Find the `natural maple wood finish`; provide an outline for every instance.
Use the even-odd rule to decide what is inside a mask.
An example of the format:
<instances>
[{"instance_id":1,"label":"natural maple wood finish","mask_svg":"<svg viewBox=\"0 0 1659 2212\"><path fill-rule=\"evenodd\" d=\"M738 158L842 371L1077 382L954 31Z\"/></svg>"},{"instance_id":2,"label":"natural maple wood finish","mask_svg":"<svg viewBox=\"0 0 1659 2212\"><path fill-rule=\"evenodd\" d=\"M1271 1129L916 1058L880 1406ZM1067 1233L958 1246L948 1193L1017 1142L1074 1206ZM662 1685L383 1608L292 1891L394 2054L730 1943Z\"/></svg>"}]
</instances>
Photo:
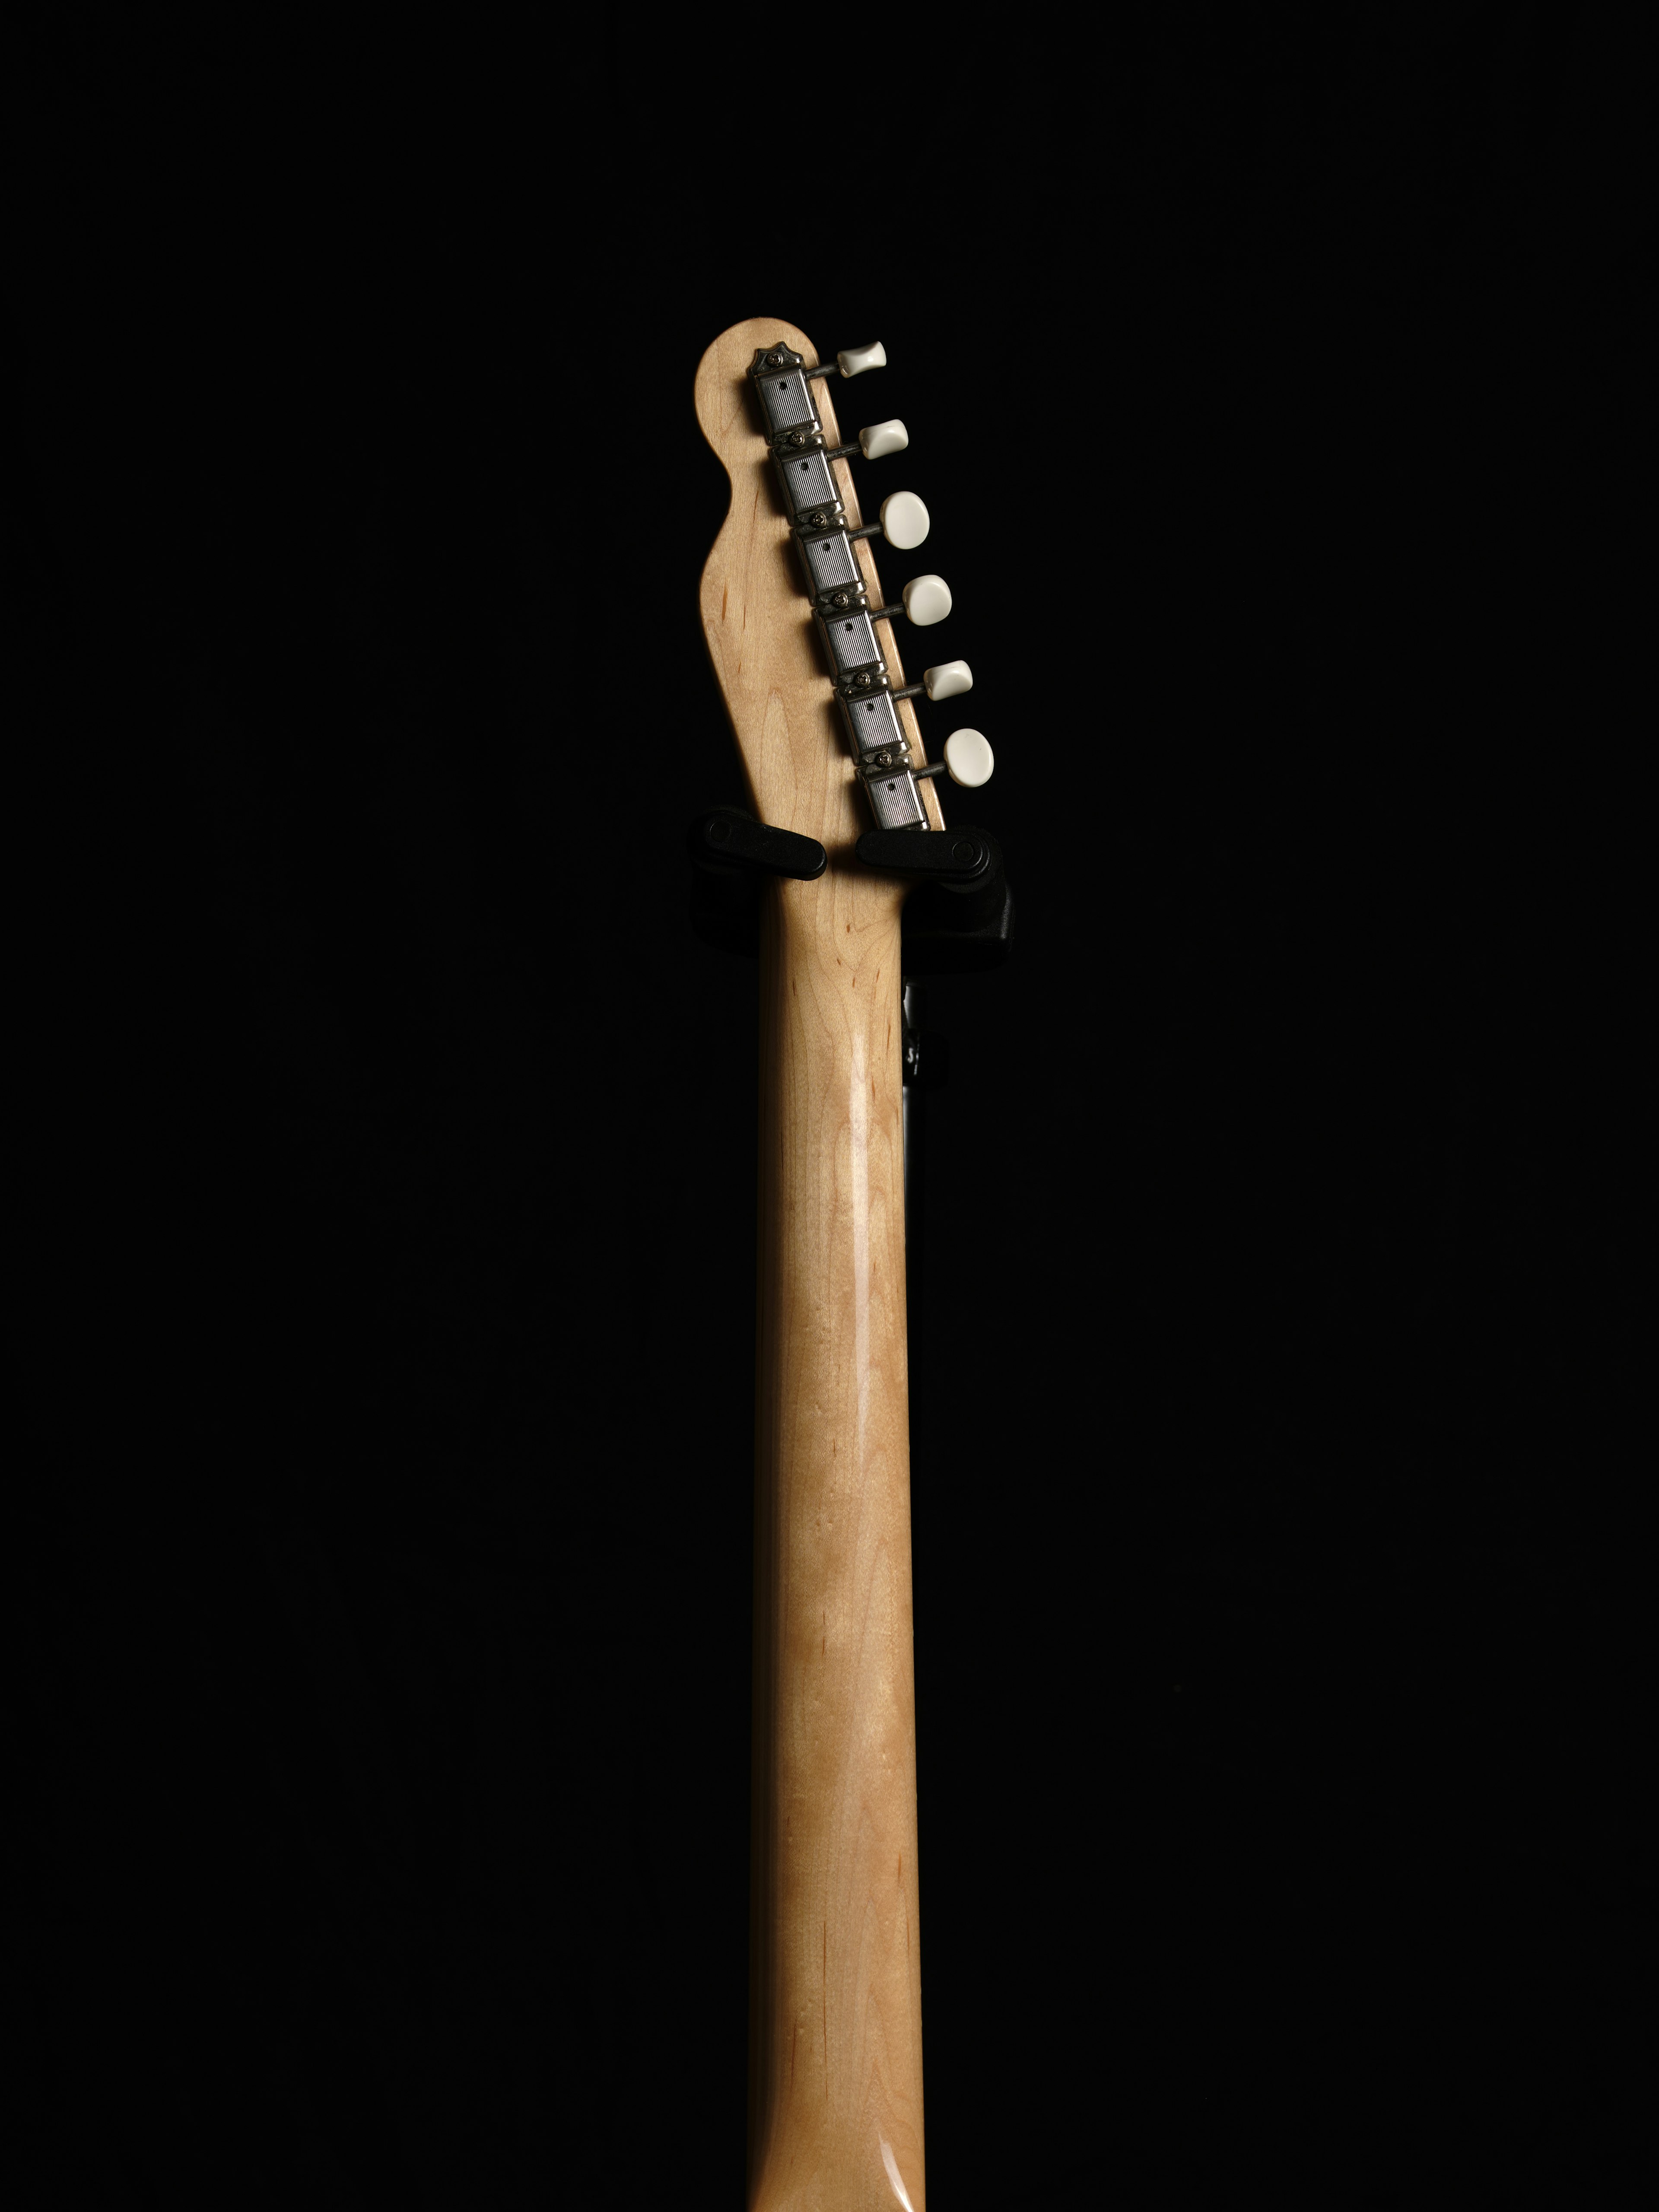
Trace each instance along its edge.
<instances>
[{"instance_id":1,"label":"natural maple wood finish","mask_svg":"<svg viewBox=\"0 0 1659 2212\"><path fill-rule=\"evenodd\" d=\"M750 2182L750 2212L925 2212L902 1188L900 925L903 887L862 868L851 848L872 818L852 765L745 374L757 348L783 338L816 366L815 349L787 321L762 319L728 329L704 355L696 382L698 421L732 478L732 506L702 578L703 627L759 818L822 841L830 866L817 883L769 886L762 942ZM825 432L839 439L827 379L816 385ZM866 540L858 553L878 605L880 588ZM900 707L917 761L925 757L908 701ZM844 504L859 519L849 471L836 463ZM902 663L884 623L882 643L897 684ZM933 785L922 787L931 820L942 827Z\"/></svg>"}]
</instances>

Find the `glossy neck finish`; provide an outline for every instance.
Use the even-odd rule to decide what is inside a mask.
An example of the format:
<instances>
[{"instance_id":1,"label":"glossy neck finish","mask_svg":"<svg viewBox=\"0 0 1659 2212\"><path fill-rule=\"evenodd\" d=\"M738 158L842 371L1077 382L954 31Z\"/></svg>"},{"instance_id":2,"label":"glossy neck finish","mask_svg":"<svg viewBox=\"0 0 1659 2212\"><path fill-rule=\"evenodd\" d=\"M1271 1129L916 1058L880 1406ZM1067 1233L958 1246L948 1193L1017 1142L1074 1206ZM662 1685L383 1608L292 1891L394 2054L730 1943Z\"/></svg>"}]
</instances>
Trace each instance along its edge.
<instances>
[{"instance_id":1,"label":"glossy neck finish","mask_svg":"<svg viewBox=\"0 0 1659 2212\"><path fill-rule=\"evenodd\" d=\"M904 1271L901 983L897 911L872 908L845 862L817 884L778 884L763 929L750 2203L753 2212L890 2212L895 2204L925 2212Z\"/></svg>"}]
</instances>

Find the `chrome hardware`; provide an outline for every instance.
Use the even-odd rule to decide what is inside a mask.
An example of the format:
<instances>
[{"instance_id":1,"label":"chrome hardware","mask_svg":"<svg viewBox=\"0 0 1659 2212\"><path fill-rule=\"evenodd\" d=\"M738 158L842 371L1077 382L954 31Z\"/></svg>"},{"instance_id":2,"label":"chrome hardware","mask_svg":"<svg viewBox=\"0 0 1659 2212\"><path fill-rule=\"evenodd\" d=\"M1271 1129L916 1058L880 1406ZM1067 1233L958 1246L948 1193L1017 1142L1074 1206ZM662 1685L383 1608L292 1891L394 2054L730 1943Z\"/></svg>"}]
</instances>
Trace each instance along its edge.
<instances>
[{"instance_id":1,"label":"chrome hardware","mask_svg":"<svg viewBox=\"0 0 1659 2212\"><path fill-rule=\"evenodd\" d=\"M971 787L989 776L990 749L976 732L954 732L940 761L916 770L896 710L898 701L921 696L944 699L971 687L966 663L948 662L926 671L921 682L894 689L873 625L902 615L922 627L945 619L952 607L949 589L937 574L912 578L896 605L871 607L869 589L853 552L854 540L879 535L902 550L921 544L928 534L929 519L922 501L907 491L889 495L877 522L852 526L831 465L856 453L871 460L908 448L908 429L896 419L861 429L855 442L829 446L810 387L819 377L857 375L886 364L881 344L850 349L811 369L801 353L781 341L757 351L748 373L761 400L770 453L807 580L813 613L833 669L836 695L855 757L855 771L866 786L880 829L929 828L918 784L944 772Z\"/></svg>"},{"instance_id":2,"label":"chrome hardware","mask_svg":"<svg viewBox=\"0 0 1659 2212\"><path fill-rule=\"evenodd\" d=\"M908 448L908 432L903 423L896 418L888 422L860 429L855 441L828 450L826 459L848 458L857 453L866 459L874 460Z\"/></svg>"},{"instance_id":3,"label":"chrome hardware","mask_svg":"<svg viewBox=\"0 0 1659 2212\"><path fill-rule=\"evenodd\" d=\"M857 582L822 594L815 603L815 610L824 620L832 621L850 612L867 611L871 619L884 618L889 610L870 610L867 589L860 575Z\"/></svg>"},{"instance_id":4,"label":"chrome hardware","mask_svg":"<svg viewBox=\"0 0 1659 2212\"><path fill-rule=\"evenodd\" d=\"M798 430L821 433L821 426L804 368L804 356L781 343L771 349L758 350L748 373L762 400L769 439L775 442L781 435Z\"/></svg>"},{"instance_id":5,"label":"chrome hardware","mask_svg":"<svg viewBox=\"0 0 1659 2212\"><path fill-rule=\"evenodd\" d=\"M827 511L823 511L822 521L816 512L795 529L794 537L808 573L813 597L819 603L837 592L864 592L863 579L856 563L847 530Z\"/></svg>"},{"instance_id":6,"label":"chrome hardware","mask_svg":"<svg viewBox=\"0 0 1659 2212\"><path fill-rule=\"evenodd\" d=\"M929 826L912 770L896 761L884 768L861 764L858 772L870 795L878 827L884 829L925 828Z\"/></svg>"},{"instance_id":7,"label":"chrome hardware","mask_svg":"<svg viewBox=\"0 0 1659 2212\"><path fill-rule=\"evenodd\" d=\"M845 603L833 608L821 602L815 607L815 617L837 682L844 686L866 677L886 678L886 665L875 635L872 617L866 611L867 600L855 604L848 592L829 595Z\"/></svg>"},{"instance_id":8,"label":"chrome hardware","mask_svg":"<svg viewBox=\"0 0 1659 2212\"><path fill-rule=\"evenodd\" d=\"M839 490L830 467L830 455L824 450L821 433L802 434L802 446L775 441L773 450L773 464L796 524L822 528L844 518Z\"/></svg>"},{"instance_id":9,"label":"chrome hardware","mask_svg":"<svg viewBox=\"0 0 1659 2212\"><path fill-rule=\"evenodd\" d=\"M836 694L854 751L861 757L884 750L906 749L906 740L891 695L884 690L872 690L868 694L850 697L845 693Z\"/></svg>"}]
</instances>

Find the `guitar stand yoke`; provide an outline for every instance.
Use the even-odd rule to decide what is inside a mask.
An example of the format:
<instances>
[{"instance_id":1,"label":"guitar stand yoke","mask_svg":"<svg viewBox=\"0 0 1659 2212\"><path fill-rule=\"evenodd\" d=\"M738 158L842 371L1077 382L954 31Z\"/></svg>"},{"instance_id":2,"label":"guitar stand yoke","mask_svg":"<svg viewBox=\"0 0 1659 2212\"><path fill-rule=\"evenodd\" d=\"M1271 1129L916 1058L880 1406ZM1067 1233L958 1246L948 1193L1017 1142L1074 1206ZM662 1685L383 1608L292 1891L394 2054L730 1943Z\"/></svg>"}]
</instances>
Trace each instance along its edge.
<instances>
[{"instance_id":1,"label":"guitar stand yoke","mask_svg":"<svg viewBox=\"0 0 1659 2212\"><path fill-rule=\"evenodd\" d=\"M863 865L911 880L915 886L902 908L902 963L906 975L985 973L1003 964L1010 948L1014 909L999 842L988 830L967 824L931 835L911 830L871 830L860 836L854 851ZM750 957L757 954L760 895L768 876L814 882L824 873L829 857L818 841L763 823L737 806L716 806L696 817L688 831L687 848L694 873L690 919L698 938L717 949Z\"/></svg>"}]
</instances>

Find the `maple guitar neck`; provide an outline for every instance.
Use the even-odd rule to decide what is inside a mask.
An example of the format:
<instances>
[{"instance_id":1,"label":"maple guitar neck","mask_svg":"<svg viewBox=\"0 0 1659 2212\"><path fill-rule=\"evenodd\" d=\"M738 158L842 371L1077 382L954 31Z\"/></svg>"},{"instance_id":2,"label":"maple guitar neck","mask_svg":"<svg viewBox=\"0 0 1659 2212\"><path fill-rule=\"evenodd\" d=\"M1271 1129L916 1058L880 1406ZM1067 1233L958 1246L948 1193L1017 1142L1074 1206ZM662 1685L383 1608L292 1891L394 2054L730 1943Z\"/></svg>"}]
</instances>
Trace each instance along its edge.
<instances>
[{"instance_id":1,"label":"maple guitar neck","mask_svg":"<svg viewBox=\"0 0 1659 2212\"><path fill-rule=\"evenodd\" d=\"M905 886L860 865L853 846L871 821L820 653L748 374L757 349L783 341L816 366L817 352L790 324L765 319L728 329L705 354L696 381L698 421L732 479L732 507L702 577L703 627L759 820L820 841L830 861L818 880L769 882L762 912L758 1304L756 1479L749 2206L751 2212L925 2212L905 1281L900 920ZM874 607L883 604L867 540L854 545ZM813 386L829 444L839 441L824 380ZM897 705L916 764L926 757L908 701ZM849 471L831 461L852 526L860 517ZM904 681L890 628L875 625L896 685ZM942 828L936 793L920 786L930 826Z\"/></svg>"}]
</instances>

